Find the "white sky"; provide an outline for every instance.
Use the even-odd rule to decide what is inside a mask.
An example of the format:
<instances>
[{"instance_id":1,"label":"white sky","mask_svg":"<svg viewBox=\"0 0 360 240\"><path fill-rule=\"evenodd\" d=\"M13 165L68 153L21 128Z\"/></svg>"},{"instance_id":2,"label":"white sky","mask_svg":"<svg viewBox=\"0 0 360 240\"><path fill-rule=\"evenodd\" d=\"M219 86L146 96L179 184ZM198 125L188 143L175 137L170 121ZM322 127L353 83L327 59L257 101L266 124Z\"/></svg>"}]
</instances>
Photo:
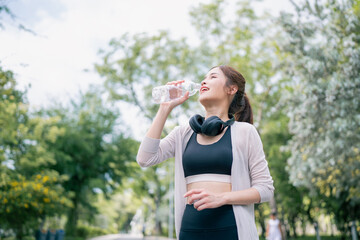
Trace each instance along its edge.
<instances>
[{"instance_id":1,"label":"white sky","mask_svg":"<svg viewBox=\"0 0 360 240\"><path fill-rule=\"evenodd\" d=\"M32 107L45 106L53 99L67 102L70 96L76 96L80 89L84 92L91 83L101 84L102 80L97 73L93 71L94 62L101 62L101 57L97 54L100 48L106 48L110 40L127 32L134 33L144 32L155 33L159 30L169 30L174 38L185 37L191 41L196 39L194 30L191 26L188 12L190 7L202 2L210 2L205 0L84 0L7 0L8 6L18 18L17 22L23 24L38 34L34 35L27 32L18 30L14 22L8 21L4 22L5 30L0 30L0 65L6 70L12 70L15 74L16 79L21 87L31 84L27 96ZM261 8L270 9L274 13L284 9L289 9L290 5L287 0L265 0L257 6ZM128 116L134 117L136 113L129 112ZM141 135L143 130L139 130L135 135ZM91 69L86 73L84 69Z\"/></svg>"}]
</instances>

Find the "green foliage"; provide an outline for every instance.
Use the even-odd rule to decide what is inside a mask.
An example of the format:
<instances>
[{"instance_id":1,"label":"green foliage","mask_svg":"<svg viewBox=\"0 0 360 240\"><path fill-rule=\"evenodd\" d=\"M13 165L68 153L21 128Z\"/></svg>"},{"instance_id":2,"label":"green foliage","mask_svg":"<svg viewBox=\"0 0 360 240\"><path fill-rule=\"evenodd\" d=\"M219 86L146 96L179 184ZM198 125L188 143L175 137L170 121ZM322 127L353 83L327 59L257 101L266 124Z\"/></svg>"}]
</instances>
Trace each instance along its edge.
<instances>
[{"instance_id":1,"label":"green foliage","mask_svg":"<svg viewBox=\"0 0 360 240\"><path fill-rule=\"evenodd\" d=\"M283 30L284 36L279 44L286 57L285 71L288 77L293 79L289 91L284 97L282 101L290 119L289 129L293 136L287 147L292 154L288 161L288 170L291 182L297 186L305 186L314 193L321 196L328 211L333 213L339 229L345 232L345 224L352 220L360 219L360 176L359 172L360 162L359 146L360 142L360 127L359 122L360 103L359 99L360 91L359 65L360 61L360 18L356 12L358 8L358 2L354 1L316 1L312 3L306 2L296 6L297 17L283 13L279 20Z\"/></svg>"},{"instance_id":2,"label":"green foliage","mask_svg":"<svg viewBox=\"0 0 360 240\"><path fill-rule=\"evenodd\" d=\"M75 235L76 236L83 239L87 239L93 237L101 236L113 233L115 232L109 232L109 231L98 227L88 226L82 225L84 226L79 226L76 228Z\"/></svg>"},{"instance_id":3,"label":"green foliage","mask_svg":"<svg viewBox=\"0 0 360 240\"><path fill-rule=\"evenodd\" d=\"M152 119L155 115L157 106L151 101L151 91L154 86L165 84L167 82L182 79L189 79L195 81L199 78L196 59L198 58L197 53L191 49L184 39L176 40L171 39L170 34L166 32L160 32L159 34L152 36L144 33L131 36L129 34L125 34L118 39L113 39L110 43L108 52L100 51L104 62L95 66L97 70L105 79L104 85L113 100L120 100L131 104L139 110L141 115L145 116L148 119Z\"/></svg>"},{"instance_id":4,"label":"green foliage","mask_svg":"<svg viewBox=\"0 0 360 240\"><path fill-rule=\"evenodd\" d=\"M4 30L5 28L4 23L7 23L9 19L10 20L14 23L17 23L17 25L17 28L21 30L26 31L35 35L37 34L30 29L27 28L27 27L20 23L18 23L17 22L17 17L8 6L8 5L7 1L3 0L0 0L0 30ZM5 21L3 20L4 18L5 20Z\"/></svg>"},{"instance_id":5,"label":"green foliage","mask_svg":"<svg viewBox=\"0 0 360 240\"><path fill-rule=\"evenodd\" d=\"M7 5L1 1L0 4L0 16L7 15L11 17L14 17L11 11ZM0 21L0 28L3 29L4 27L3 23L1 22L3 21ZM0 18L0 20L2 20L2 18Z\"/></svg>"},{"instance_id":6,"label":"green foliage","mask_svg":"<svg viewBox=\"0 0 360 240\"><path fill-rule=\"evenodd\" d=\"M11 71L0 71L1 82L0 121L0 172L1 176L0 187L0 220L3 229L13 229L19 239L44 222L45 218L68 212L68 233L75 233L80 209L93 215L97 209L91 204L96 198L94 189L100 189L108 196L117 188L123 179L129 177L134 170L139 168L136 164L135 159L138 143L122 134L117 128L118 111L113 107L107 106L95 90L81 96L80 102L73 101L69 109L58 106L30 114L24 99L26 93L16 90L16 82Z\"/></svg>"},{"instance_id":7,"label":"green foliage","mask_svg":"<svg viewBox=\"0 0 360 240\"><path fill-rule=\"evenodd\" d=\"M16 89L16 82L11 71L3 70L0 65L0 162L1 176L3 181L4 176L3 172L7 169L3 167L3 163L9 159L12 159L12 151L15 150L21 138L27 131L25 124L27 117L27 106L24 99L24 93Z\"/></svg>"},{"instance_id":8,"label":"green foliage","mask_svg":"<svg viewBox=\"0 0 360 240\"><path fill-rule=\"evenodd\" d=\"M54 163L53 155L47 150L46 141L53 141L62 132L58 129L49 126L58 120L51 118L47 119L33 118L30 116L25 98L25 93L16 89L16 82L11 71L5 71L0 68L0 82L1 86L0 91L0 157L0 207L0 221L4 230L13 229L19 239L32 229L37 228L39 224L43 220L46 215L51 216L62 213L62 211L71 205L68 199L69 195L64 190L61 184L64 178L55 171L48 170L48 167Z\"/></svg>"},{"instance_id":9,"label":"green foliage","mask_svg":"<svg viewBox=\"0 0 360 240\"><path fill-rule=\"evenodd\" d=\"M61 185L62 181L56 172L52 172L48 174L43 173L38 174L28 179L22 176L13 179L5 184L0 184L0 223L3 228L12 228L19 231L26 226L29 229L36 229L45 216L52 216L63 213L65 209L72 206L72 204L66 196L67 195Z\"/></svg>"},{"instance_id":10,"label":"green foliage","mask_svg":"<svg viewBox=\"0 0 360 240\"><path fill-rule=\"evenodd\" d=\"M71 200L73 204L73 208L68 212L67 232L75 232L76 226L79 219L79 213L80 209L88 213L88 220L90 220L97 210L92 203L96 198L95 189L101 189L106 195L111 194L114 189L117 188L123 179L129 176L136 163L135 156L138 146L137 142L116 132L118 113L114 107L107 106L96 92L91 90L87 93L80 96L80 101L72 101L72 106L68 108L64 108L60 106L55 106L39 113L42 118L49 118L58 117L60 120L53 125L53 128L64 129L61 135L57 137L55 141L47 140L48 150L54 154L55 164L51 167L60 174L68 176L68 180L64 181L63 186L67 192L74 192Z\"/></svg>"},{"instance_id":11,"label":"green foliage","mask_svg":"<svg viewBox=\"0 0 360 240\"><path fill-rule=\"evenodd\" d=\"M286 238L289 240L312 240L316 239L316 236L300 236L302 237L290 238ZM320 236L322 240L340 240L343 239L339 236ZM265 240L265 238L260 238L260 240Z\"/></svg>"}]
</instances>

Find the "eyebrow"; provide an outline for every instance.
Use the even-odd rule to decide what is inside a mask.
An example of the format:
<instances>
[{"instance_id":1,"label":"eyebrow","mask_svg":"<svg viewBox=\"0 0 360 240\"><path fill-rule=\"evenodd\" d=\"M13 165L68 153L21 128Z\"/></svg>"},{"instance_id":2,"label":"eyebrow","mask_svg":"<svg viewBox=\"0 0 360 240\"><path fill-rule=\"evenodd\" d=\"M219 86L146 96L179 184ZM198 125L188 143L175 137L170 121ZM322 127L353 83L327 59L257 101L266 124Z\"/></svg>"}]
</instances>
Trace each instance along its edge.
<instances>
[{"instance_id":1,"label":"eyebrow","mask_svg":"<svg viewBox=\"0 0 360 240\"><path fill-rule=\"evenodd\" d=\"M210 76L215 74L218 75L220 74L216 73L211 73ZM203 77L206 78L208 76L206 75Z\"/></svg>"}]
</instances>

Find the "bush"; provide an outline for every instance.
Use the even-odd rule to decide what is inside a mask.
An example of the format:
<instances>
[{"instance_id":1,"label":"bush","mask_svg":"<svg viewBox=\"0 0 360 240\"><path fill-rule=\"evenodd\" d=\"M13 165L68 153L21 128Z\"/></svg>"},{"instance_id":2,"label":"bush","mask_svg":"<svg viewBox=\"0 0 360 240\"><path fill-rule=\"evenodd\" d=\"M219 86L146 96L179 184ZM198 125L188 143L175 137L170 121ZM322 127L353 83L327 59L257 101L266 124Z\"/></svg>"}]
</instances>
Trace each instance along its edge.
<instances>
[{"instance_id":1,"label":"bush","mask_svg":"<svg viewBox=\"0 0 360 240\"><path fill-rule=\"evenodd\" d=\"M79 237L65 236L64 240L85 240L85 238Z\"/></svg>"},{"instance_id":2,"label":"bush","mask_svg":"<svg viewBox=\"0 0 360 240\"><path fill-rule=\"evenodd\" d=\"M312 240L316 239L316 236L299 236L296 238L288 238L288 240ZM321 240L341 240L341 237L339 236L321 236ZM265 238L260 238L262 237L258 238L261 240L265 240Z\"/></svg>"},{"instance_id":3,"label":"bush","mask_svg":"<svg viewBox=\"0 0 360 240\"><path fill-rule=\"evenodd\" d=\"M108 234L110 233L108 230L97 227L92 226L88 226L82 225L83 226L78 226L75 233L75 236L78 237L85 239L87 238L99 236Z\"/></svg>"}]
</instances>

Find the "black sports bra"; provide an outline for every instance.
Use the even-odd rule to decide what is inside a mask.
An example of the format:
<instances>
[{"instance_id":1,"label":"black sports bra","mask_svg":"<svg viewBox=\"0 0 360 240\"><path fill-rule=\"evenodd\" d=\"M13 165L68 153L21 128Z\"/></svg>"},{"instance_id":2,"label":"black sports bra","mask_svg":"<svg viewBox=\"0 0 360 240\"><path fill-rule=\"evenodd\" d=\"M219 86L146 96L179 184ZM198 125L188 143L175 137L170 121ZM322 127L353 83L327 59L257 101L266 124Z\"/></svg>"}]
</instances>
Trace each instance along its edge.
<instances>
[{"instance_id":1,"label":"black sports bra","mask_svg":"<svg viewBox=\"0 0 360 240\"><path fill-rule=\"evenodd\" d=\"M213 181L230 182L231 170L233 158L232 153L231 135L230 126L229 126L224 134L221 139L216 142L212 144L206 145L202 145L197 142L197 134L194 132L188 142L183 155L183 164L184 174L188 183L199 181Z\"/></svg>"}]
</instances>

